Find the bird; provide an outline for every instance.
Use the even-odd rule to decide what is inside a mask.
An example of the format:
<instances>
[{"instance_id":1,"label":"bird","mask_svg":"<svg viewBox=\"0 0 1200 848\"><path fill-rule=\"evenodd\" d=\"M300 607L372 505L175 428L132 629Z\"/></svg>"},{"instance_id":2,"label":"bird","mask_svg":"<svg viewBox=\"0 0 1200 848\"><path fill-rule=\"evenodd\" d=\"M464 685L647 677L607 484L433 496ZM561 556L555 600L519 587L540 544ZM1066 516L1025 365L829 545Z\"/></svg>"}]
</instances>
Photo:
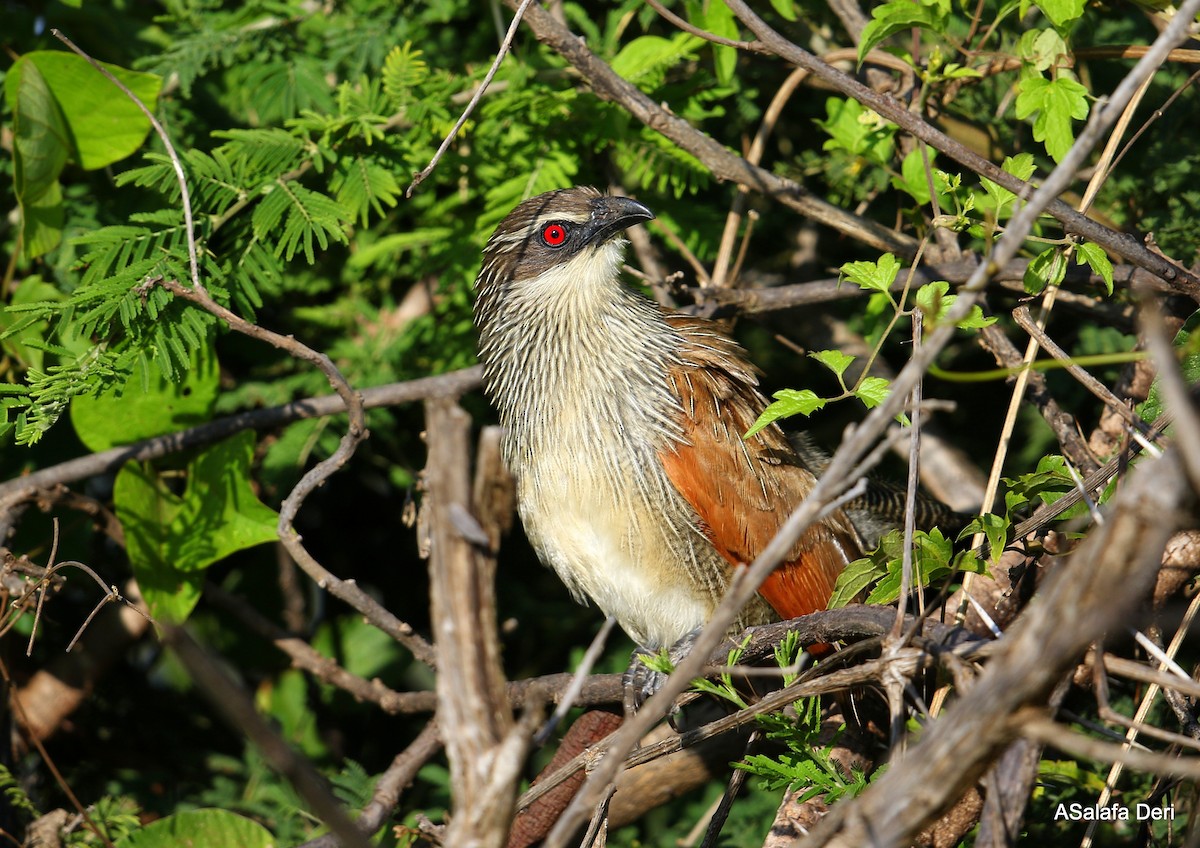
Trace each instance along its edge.
<instances>
[{"instance_id":1,"label":"bird","mask_svg":"<svg viewBox=\"0 0 1200 848\"><path fill-rule=\"evenodd\" d=\"M743 438L767 404L758 387L759 373L741 346L713 321L665 309L621 280L627 229L656 217L642 202L581 186L547 192L521 202L498 225L485 246L475 289L474 317L485 393L503 425L502 455L515 480L518 510L528 539L541 561L556 572L577 601L594 603L644 649L652 652L684 642L708 621L738 570L754 560L816 483L816 478L776 423ZM732 626L736 629L825 609L844 566L862 555L862 540L847 514L835 510L810 526Z\"/></svg>"}]
</instances>

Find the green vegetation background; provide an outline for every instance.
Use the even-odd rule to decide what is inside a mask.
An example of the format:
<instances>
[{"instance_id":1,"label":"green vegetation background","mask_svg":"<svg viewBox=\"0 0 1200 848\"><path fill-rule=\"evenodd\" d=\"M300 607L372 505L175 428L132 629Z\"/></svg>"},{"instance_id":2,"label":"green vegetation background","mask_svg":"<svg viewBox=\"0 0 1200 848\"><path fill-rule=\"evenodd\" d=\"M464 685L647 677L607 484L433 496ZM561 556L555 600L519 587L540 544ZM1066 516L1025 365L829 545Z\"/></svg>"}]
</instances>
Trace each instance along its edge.
<instances>
[{"instance_id":1,"label":"green vegetation background","mask_svg":"<svg viewBox=\"0 0 1200 848\"><path fill-rule=\"evenodd\" d=\"M77 92L75 109L99 101L98 113L63 114L72 129L97 123L97 138L66 141L57 167L21 154L20 97L39 97L33 73L86 75L36 51L64 52L47 28L57 26L91 55L134 74L187 164L207 286L236 312L329 354L356 387L365 387L450 371L474 362L470 304L480 247L497 222L523 197L571 184L615 185L645 201L701 261L711 263L734 187L716 182L699 162L588 91L565 63L522 31L485 99L431 177L405 199L410 175L427 164L493 57L510 14L498 4L471 0L219 3L214 0L94 3L6 5L0 30L6 97L0 163L0 256L5 257L0 378L5 383L0 479L221 415L328 392L317 371L219 327L209 317L139 283L156 275L187 280L180 197L160 142L103 85ZM205 580L235 592L277 621L282 603L271 512L311 462L332 452L342 420L306 422L87 482L85 494L118 509L131 552L180 573L160 588L158 612L183 619L223 656L293 743L330 775L352 808L369 798L371 781L418 732L423 718L390 717L288 667L282 656L198 597ZM217 719L168 654L148 639L126 654L48 747L76 795L121 833L144 819L212 805L252 816L288 845L316 832L290 788ZM337 575L358 581L401 618L428 633L427 585L414 534L400 520L424 461L419 408L371 411L371 437L346 468L306 502L297 525L316 557ZM751 137L789 68L737 56L674 30L641 2L563 3L567 21L627 79L736 151ZM811 88L790 101L766 156L770 167L847 209L869 200L870 214L888 224L920 217L889 136L867 137L859 114ZM1115 224L1151 229L1168 255L1193 258L1200 199L1190 178L1198 150L1176 146L1197 125L1194 101L1172 109L1105 186L1100 213ZM600 623L535 562L518 531L504 544L498 586L507 672L513 678L568 669ZM314 645L358 674L401 689L432 687L430 673L345 607L307 589L306 627ZM875 254L755 198L762 217L752 237L753 270L800 282ZM25 513L9 547L44 562L58 520L58 558L87 562L107 583L119 585L132 574L128 557L81 512L52 507ZM28 618L10 632L5 662L20 681L61 653L97 599L94 584L73 576L43 618L29 658L16 646ZM813 317L787 315L737 327L773 389L801 384L835 392L835 381L774 342L776 332L802 338ZM988 128L995 149L1049 160L1029 121L992 119L1013 79L994 77L963 88L948 107L956 120ZM989 385L938 388L960 404L947 422L979 457L991 457L1006 395ZM668 845L688 830L721 789L712 787L612 836L613 845ZM1072 45L1146 42L1153 29L1127 5L1096 6L1070 27ZM207 502L171 479L208 480L237 478L242 506L217 506L244 521L244 536L227 548L204 534ZM724 845L760 845L779 793L762 793L737 806ZM819 44L841 32L828 9L776 0L790 37ZM40 812L67 804L37 755L9 764L23 794ZM437 816L447 804L445 767L434 763L404 797L404 814ZM1118 329L1084 324L1062 333L1079 354L1129 349L1130 336ZM185 550L154 529L130 531L149 509L208 543L208 550ZM1012 465L1025 472L1055 446L1031 415ZM856 411L839 407L813 425L829 443ZM1108 91L1125 66L1096 63L1088 87ZM674 4L714 29L727 20L707 3ZM953 354L955 368L991 367L966 339ZM1160 103L1184 75L1170 70L1157 76L1149 103ZM996 49L1014 51L1022 27L1010 16ZM968 12L946 3L945 33L964 27ZM623 669L629 645L612 644L606 670ZM870 323L857 303L831 305L837 315ZM480 423L492 417L482 399L472 394L464 402ZM1065 403L1083 396L1075 384L1051 375ZM672 271L688 267L668 243L656 238ZM1064 798L1092 778L1066 776ZM901 364L905 350L897 343L884 354ZM126 152L111 132L134 138Z\"/></svg>"}]
</instances>

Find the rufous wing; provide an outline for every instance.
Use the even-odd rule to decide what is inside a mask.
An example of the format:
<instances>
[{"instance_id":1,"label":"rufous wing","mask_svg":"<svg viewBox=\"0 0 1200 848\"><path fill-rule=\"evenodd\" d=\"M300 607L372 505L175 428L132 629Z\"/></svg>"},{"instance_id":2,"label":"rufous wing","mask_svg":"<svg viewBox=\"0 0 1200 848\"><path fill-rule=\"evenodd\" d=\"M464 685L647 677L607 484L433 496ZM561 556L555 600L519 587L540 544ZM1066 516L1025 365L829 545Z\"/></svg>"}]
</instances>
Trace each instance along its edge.
<instances>
[{"instance_id":1,"label":"rufous wing","mask_svg":"<svg viewBox=\"0 0 1200 848\"><path fill-rule=\"evenodd\" d=\"M659 454L669 480L699 515L702 531L723 557L735 567L752 562L816 483L811 473L800 465L782 431L773 424L746 441L743 437L767 403L757 390L757 374L740 347L708 321L669 313L666 318L683 338L682 363L669 374L683 412L683 441ZM758 591L782 618L790 618L826 608L837 578L847 563L860 555L857 534L840 512L809 527L785 559Z\"/></svg>"}]
</instances>

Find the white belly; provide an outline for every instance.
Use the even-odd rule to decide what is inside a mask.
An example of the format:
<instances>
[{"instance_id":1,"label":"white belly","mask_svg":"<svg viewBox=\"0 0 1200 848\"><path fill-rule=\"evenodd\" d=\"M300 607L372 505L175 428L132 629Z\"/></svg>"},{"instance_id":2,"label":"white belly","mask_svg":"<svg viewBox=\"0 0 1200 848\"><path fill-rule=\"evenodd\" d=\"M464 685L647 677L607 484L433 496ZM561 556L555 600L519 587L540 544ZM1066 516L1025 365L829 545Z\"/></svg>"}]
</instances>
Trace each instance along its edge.
<instances>
[{"instance_id":1,"label":"white belly","mask_svg":"<svg viewBox=\"0 0 1200 848\"><path fill-rule=\"evenodd\" d=\"M687 529L672 533L672 524L666 515L648 516L643 500L634 493L632 484L614 486L607 481L572 479L560 468L555 475L541 474L539 487L520 481L517 489L521 515L528 537L541 559L555 570L578 600L591 599L605 614L612 615L626 632L642 646L653 649L671 645L707 621L718 599L690 577L687 561L717 555L699 534ZM722 572L721 563L710 564Z\"/></svg>"}]
</instances>

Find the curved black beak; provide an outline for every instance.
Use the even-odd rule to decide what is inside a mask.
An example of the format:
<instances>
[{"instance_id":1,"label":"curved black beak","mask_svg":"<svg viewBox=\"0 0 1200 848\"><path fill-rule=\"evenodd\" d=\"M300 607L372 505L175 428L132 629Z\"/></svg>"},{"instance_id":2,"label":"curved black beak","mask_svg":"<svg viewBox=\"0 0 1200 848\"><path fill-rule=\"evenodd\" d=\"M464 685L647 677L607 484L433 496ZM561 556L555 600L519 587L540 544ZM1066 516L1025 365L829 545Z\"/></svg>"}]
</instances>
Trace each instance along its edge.
<instances>
[{"instance_id":1,"label":"curved black beak","mask_svg":"<svg viewBox=\"0 0 1200 848\"><path fill-rule=\"evenodd\" d=\"M617 196L600 196L591 202L591 216L585 227L586 241L597 245L602 244L616 236L631 226L654 219L655 215L646 207L640 203L629 198Z\"/></svg>"}]
</instances>

